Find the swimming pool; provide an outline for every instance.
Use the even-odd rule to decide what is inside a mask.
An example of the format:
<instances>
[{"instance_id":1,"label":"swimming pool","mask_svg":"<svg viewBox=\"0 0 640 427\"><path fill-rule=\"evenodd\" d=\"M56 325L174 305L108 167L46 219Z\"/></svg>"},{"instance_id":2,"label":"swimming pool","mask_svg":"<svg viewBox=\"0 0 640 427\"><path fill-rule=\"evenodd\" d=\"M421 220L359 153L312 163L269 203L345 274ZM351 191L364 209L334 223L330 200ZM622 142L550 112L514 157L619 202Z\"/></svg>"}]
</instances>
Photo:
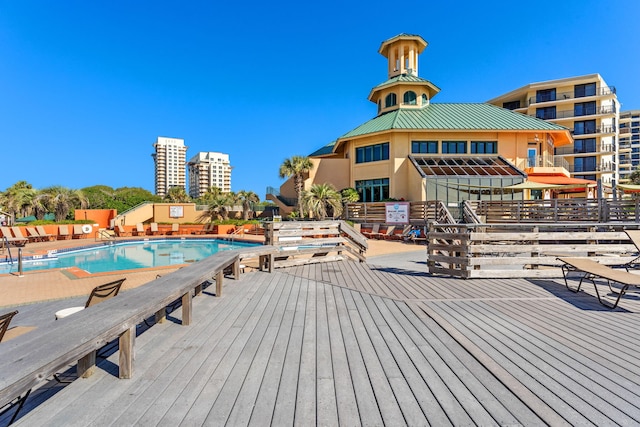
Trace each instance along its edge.
<instances>
[{"instance_id":1,"label":"swimming pool","mask_svg":"<svg viewBox=\"0 0 640 427\"><path fill-rule=\"evenodd\" d=\"M105 272L186 264L195 262L221 251L236 249L259 245L254 243L234 242L213 239L175 239L171 240L151 240L126 242L75 249L64 252L50 252L48 256L32 259L23 259L23 272L52 269L76 267L92 274ZM18 273L18 264L15 260L13 264L0 263L0 274Z\"/></svg>"}]
</instances>

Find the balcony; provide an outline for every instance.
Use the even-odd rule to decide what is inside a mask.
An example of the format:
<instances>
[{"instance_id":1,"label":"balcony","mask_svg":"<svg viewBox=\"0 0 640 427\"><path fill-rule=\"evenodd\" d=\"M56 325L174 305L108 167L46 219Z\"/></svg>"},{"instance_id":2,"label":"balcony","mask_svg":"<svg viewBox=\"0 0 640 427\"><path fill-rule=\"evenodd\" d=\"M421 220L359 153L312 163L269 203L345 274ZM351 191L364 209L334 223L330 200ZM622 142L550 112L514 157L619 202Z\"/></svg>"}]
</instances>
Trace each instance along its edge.
<instances>
[{"instance_id":1,"label":"balcony","mask_svg":"<svg viewBox=\"0 0 640 427\"><path fill-rule=\"evenodd\" d=\"M585 165L570 165L568 170L572 173L577 174L602 173L612 173L615 169L615 162L604 162L600 164L592 167Z\"/></svg>"},{"instance_id":2,"label":"balcony","mask_svg":"<svg viewBox=\"0 0 640 427\"><path fill-rule=\"evenodd\" d=\"M555 149L555 154L558 156L589 154L601 155L615 152L615 145L611 144L600 144L599 146L591 148L585 147L578 147L574 146L564 147L560 147Z\"/></svg>"},{"instance_id":3,"label":"balcony","mask_svg":"<svg viewBox=\"0 0 640 427\"><path fill-rule=\"evenodd\" d=\"M616 132L616 127L611 125L601 125L600 127L583 129L580 130L570 129L571 134L574 136L582 136L596 134L607 134Z\"/></svg>"},{"instance_id":4,"label":"balcony","mask_svg":"<svg viewBox=\"0 0 640 427\"><path fill-rule=\"evenodd\" d=\"M535 104L550 102L570 100L573 99L580 99L589 97L594 96L608 96L616 94L616 88L613 86L606 87L602 87L596 88L596 92L592 94L580 95L576 96L574 91L564 92L558 93L554 96L553 94L549 94L541 96L533 96L528 99L528 106Z\"/></svg>"},{"instance_id":5,"label":"balcony","mask_svg":"<svg viewBox=\"0 0 640 427\"><path fill-rule=\"evenodd\" d=\"M583 109L583 111L576 112L575 110L568 110L556 111L556 116L552 119L563 119L576 117L580 117L592 115L601 115L614 114L615 110L613 106L599 106L601 107L589 108Z\"/></svg>"},{"instance_id":6,"label":"balcony","mask_svg":"<svg viewBox=\"0 0 640 427\"><path fill-rule=\"evenodd\" d=\"M569 165L567 161L561 156L546 155L541 155L537 156L533 156L523 159L519 160L516 165L519 169L524 170L535 168L564 168L567 172L569 169Z\"/></svg>"}]
</instances>

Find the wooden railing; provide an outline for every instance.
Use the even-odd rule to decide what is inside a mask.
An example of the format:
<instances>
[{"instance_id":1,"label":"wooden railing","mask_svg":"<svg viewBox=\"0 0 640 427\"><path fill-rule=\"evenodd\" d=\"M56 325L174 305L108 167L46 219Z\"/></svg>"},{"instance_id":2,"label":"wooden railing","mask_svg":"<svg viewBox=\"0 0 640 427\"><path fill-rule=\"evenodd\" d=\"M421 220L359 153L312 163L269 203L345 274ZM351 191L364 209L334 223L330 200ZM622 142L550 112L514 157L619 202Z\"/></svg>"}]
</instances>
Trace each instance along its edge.
<instances>
[{"instance_id":1,"label":"wooden railing","mask_svg":"<svg viewBox=\"0 0 640 427\"><path fill-rule=\"evenodd\" d=\"M466 201L464 205L487 223L503 223L588 222L600 223L629 222L640 223L640 199L604 199L600 200L588 198L571 198L569 199L533 200L513 201ZM465 209L465 219L468 219L467 211Z\"/></svg>"},{"instance_id":2,"label":"wooden railing","mask_svg":"<svg viewBox=\"0 0 640 427\"><path fill-rule=\"evenodd\" d=\"M423 225L431 221L444 222L451 222L455 223L455 221L446 207L441 201L433 200L435 201L417 202L409 202L409 220L412 225ZM370 203L351 203L346 205L346 219L360 223L385 223L386 217L385 202L374 202Z\"/></svg>"},{"instance_id":3,"label":"wooden railing","mask_svg":"<svg viewBox=\"0 0 640 427\"><path fill-rule=\"evenodd\" d=\"M428 272L464 278L513 278L562 277L561 264L556 258L562 256L597 258L598 262L610 265L623 264L636 258L638 249L631 243L622 229L626 228L637 228L637 224L521 224L461 224L454 226L431 223L429 227L427 253Z\"/></svg>"},{"instance_id":4,"label":"wooden railing","mask_svg":"<svg viewBox=\"0 0 640 427\"><path fill-rule=\"evenodd\" d=\"M272 260L269 266L280 267L346 259L346 255L361 262L366 262L365 253L368 247L366 238L344 221L338 220L334 221L299 221L265 222L265 244L274 246L279 250L271 254Z\"/></svg>"}]
</instances>

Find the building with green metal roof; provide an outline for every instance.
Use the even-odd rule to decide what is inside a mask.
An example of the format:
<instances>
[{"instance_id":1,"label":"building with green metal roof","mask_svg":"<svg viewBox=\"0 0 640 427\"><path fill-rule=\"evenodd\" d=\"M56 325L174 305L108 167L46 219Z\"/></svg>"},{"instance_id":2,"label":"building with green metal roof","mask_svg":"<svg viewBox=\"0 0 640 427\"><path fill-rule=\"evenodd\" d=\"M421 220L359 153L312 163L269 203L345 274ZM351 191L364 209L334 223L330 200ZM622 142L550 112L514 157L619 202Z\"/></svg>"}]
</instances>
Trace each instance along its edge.
<instances>
[{"instance_id":1,"label":"building with green metal roof","mask_svg":"<svg viewBox=\"0 0 640 427\"><path fill-rule=\"evenodd\" d=\"M564 173L553 164L538 159L553 159L554 147L572 143L572 138L567 128L485 103L432 103L433 99L441 89L428 80L418 76L418 57L429 44L419 35L400 34L383 42L378 52L388 59L387 80L370 90L368 99L378 107L376 116L310 154L315 165L305 184L308 189L313 183L331 182L338 189L353 187L358 191L362 202L375 202L387 199L401 199L415 201L442 200L449 206L458 205L462 200L499 199L522 199L522 192L502 191L506 187L520 183L530 174L543 173ZM295 197L291 192L292 186L285 183L281 189L282 196Z\"/></svg>"}]
</instances>

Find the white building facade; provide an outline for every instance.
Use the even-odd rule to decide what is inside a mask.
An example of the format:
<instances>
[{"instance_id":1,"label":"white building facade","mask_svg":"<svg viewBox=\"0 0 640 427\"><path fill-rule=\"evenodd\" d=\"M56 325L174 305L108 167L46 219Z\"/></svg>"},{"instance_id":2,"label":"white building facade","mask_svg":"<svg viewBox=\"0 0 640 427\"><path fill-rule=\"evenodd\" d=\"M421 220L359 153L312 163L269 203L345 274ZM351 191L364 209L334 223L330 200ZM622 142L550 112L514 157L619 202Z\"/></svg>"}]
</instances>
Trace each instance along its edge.
<instances>
[{"instance_id":1,"label":"white building facade","mask_svg":"<svg viewBox=\"0 0 640 427\"><path fill-rule=\"evenodd\" d=\"M228 154L217 152L200 152L191 158L187 164L189 172L189 195L193 198L198 198L205 194L211 187L216 187L221 189L223 193L231 192L231 167Z\"/></svg>"},{"instance_id":2,"label":"white building facade","mask_svg":"<svg viewBox=\"0 0 640 427\"><path fill-rule=\"evenodd\" d=\"M186 191L186 151L188 147L184 145L184 139L163 137L158 137L156 141L153 145L155 151L152 155L155 165L155 194L163 198L172 187L180 187Z\"/></svg>"}]
</instances>

